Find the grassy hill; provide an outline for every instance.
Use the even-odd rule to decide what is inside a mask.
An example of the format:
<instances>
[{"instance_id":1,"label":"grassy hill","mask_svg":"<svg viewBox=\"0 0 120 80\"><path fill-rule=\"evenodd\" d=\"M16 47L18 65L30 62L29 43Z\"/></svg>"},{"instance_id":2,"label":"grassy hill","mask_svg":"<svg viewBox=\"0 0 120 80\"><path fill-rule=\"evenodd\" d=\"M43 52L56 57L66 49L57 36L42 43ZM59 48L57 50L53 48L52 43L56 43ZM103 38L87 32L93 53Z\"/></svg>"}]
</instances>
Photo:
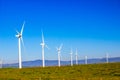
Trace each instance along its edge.
<instances>
[{"instance_id":1,"label":"grassy hill","mask_svg":"<svg viewBox=\"0 0 120 80\"><path fill-rule=\"evenodd\" d=\"M42 68L42 67L26 68L21 69L13 68L6 68L0 69L0 80L120 80L120 63L106 63L102 64L96 64L80 65L75 65L71 67L71 66L54 67L48 67Z\"/></svg>"}]
</instances>

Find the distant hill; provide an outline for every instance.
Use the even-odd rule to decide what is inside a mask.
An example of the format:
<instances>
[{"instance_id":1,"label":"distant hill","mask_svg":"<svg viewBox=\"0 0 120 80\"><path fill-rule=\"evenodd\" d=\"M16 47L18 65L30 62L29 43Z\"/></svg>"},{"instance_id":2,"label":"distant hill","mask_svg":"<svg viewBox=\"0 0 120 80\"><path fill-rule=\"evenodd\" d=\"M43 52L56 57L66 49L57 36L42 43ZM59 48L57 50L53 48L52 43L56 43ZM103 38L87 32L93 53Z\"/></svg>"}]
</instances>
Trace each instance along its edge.
<instances>
[{"instance_id":1,"label":"distant hill","mask_svg":"<svg viewBox=\"0 0 120 80\"><path fill-rule=\"evenodd\" d=\"M21 66L26 67L31 67L42 66L42 60L35 60L33 61L26 61L22 62L23 65ZM101 63L105 63L106 62L106 58L96 58L94 59L88 59L88 64ZM45 65L48 66L57 66L58 65L58 61L56 60L45 60ZM112 57L114 58L109 58L109 62L120 62L120 57ZM3 67L18 67L18 63L13 63L15 64L3 64ZM61 61L61 65L70 65L70 61ZM83 64L86 62L83 60L78 60L78 64ZM74 59L73 64L75 64L75 60Z\"/></svg>"}]
</instances>

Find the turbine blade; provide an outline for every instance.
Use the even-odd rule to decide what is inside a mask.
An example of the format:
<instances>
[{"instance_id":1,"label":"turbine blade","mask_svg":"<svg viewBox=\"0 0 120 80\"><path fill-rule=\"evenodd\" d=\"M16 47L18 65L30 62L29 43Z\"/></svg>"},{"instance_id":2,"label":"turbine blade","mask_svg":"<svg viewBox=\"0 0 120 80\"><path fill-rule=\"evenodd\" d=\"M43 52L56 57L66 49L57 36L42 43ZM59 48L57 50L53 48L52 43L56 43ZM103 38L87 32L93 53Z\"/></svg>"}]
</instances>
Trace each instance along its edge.
<instances>
[{"instance_id":1,"label":"turbine blade","mask_svg":"<svg viewBox=\"0 0 120 80\"><path fill-rule=\"evenodd\" d=\"M24 51L26 51L24 43L22 36L21 39Z\"/></svg>"},{"instance_id":2,"label":"turbine blade","mask_svg":"<svg viewBox=\"0 0 120 80\"><path fill-rule=\"evenodd\" d=\"M72 47L71 50L70 54L74 53L72 51Z\"/></svg>"},{"instance_id":3,"label":"turbine blade","mask_svg":"<svg viewBox=\"0 0 120 80\"><path fill-rule=\"evenodd\" d=\"M16 29L17 34L19 34L19 33Z\"/></svg>"},{"instance_id":4,"label":"turbine blade","mask_svg":"<svg viewBox=\"0 0 120 80\"><path fill-rule=\"evenodd\" d=\"M25 23L25 22L24 20L21 31L21 35L22 35Z\"/></svg>"},{"instance_id":5,"label":"turbine blade","mask_svg":"<svg viewBox=\"0 0 120 80\"><path fill-rule=\"evenodd\" d=\"M44 46L48 49L51 49L46 45Z\"/></svg>"},{"instance_id":6,"label":"turbine blade","mask_svg":"<svg viewBox=\"0 0 120 80\"><path fill-rule=\"evenodd\" d=\"M43 32L41 29L42 35L42 41L44 44L44 39Z\"/></svg>"},{"instance_id":7,"label":"turbine blade","mask_svg":"<svg viewBox=\"0 0 120 80\"><path fill-rule=\"evenodd\" d=\"M62 43L59 48L61 50L63 45Z\"/></svg>"}]
</instances>

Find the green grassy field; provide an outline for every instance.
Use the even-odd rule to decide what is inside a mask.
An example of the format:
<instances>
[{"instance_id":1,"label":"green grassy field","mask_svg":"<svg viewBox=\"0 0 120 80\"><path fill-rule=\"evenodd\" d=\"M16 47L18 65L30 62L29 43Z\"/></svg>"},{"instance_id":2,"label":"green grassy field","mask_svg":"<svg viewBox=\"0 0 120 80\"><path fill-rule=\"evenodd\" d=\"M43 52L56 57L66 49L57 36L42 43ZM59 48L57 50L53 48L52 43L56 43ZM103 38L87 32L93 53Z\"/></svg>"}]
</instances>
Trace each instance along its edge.
<instances>
[{"instance_id":1,"label":"green grassy field","mask_svg":"<svg viewBox=\"0 0 120 80\"><path fill-rule=\"evenodd\" d=\"M75 65L71 67L71 66L54 67L48 67L42 68L42 67L26 68L21 69L13 68L6 68L0 69L0 80L120 80L120 63L106 63L102 64L96 64L80 65Z\"/></svg>"}]
</instances>

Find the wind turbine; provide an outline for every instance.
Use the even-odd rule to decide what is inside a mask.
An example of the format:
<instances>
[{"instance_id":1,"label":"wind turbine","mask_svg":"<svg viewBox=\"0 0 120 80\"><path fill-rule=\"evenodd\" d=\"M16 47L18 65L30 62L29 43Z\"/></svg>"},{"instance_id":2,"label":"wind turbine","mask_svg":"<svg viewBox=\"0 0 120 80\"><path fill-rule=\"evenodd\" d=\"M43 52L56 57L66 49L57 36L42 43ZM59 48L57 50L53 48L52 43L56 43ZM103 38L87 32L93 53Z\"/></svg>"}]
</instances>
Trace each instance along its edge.
<instances>
[{"instance_id":1,"label":"wind turbine","mask_svg":"<svg viewBox=\"0 0 120 80\"><path fill-rule=\"evenodd\" d=\"M21 52L21 40L24 48L24 44L22 36L23 35L23 31L25 23L24 21L22 27L21 32L16 31L17 33L16 37L18 38L18 48L19 60L19 69L23 68L22 67Z\"/></svg>"},{"instance_id":2,"label":"wind turbine","mask_svg":"<svg viewBox=\"0 0 120 80\"><path fill-rule=\"evenodd\" d=\"M78 65L78 53L76 48L76 65Z\"/></svg>"},{"instance_id":3,"label":"wind turbine","mask_svg":"<svg viewBox=\"0 0 120 80\"><path fill-rule=\"evenodd\" d=\"M85 64L87 64L87 56L85 56Z\"/></svg>"},{"instance_id":4,"label":"wind turbine","mask_svg":"<svg viewBox=\"0 0 120 80\"><path fill-rule=\"evenodd\" d=\"M72 49L71 50L70 54L71 58L71 66L73 66L72 54L73 54Z\"/></svg>"},{"instance_id":5,"label":"wind turbine","mask_svg":"<svg viewBox=\"0 0 120 80\"><path fill-rule=\"evenodd\" d=\"M42 31L42 43L40 44L42 47L42 66L45 67L45 63L44 54L44 48L47 47L49 49L47 46L48 45L45 45L43 33Z\"/></svg>"},{"instance_id":6,"label":"wind turbine","mask_svg":"<svg viewBox=\"0 0 120 80\"><path fill-rule=\"evenodd\" d=\"M60 68L60 55L63 44L61 44L59 48L56 48L58 52L58 65Z\"/></svg>"},{"instance_id":7,"label":"wind turbine","mask_svg":"<svg viewBox=\"0 0 120 80\"><path fill-rule=\"evenodd\" d=\"M109 63L109 59L108 61L109 56L107 52L106 55L106 63Z\"/></svg>"},{"instance_id":8,"label":"wind turbine","mask_svg":"<svg viewBox=\"0 0 120 80\"><path fill-rule=\"evenodd\" d=\"M2 63L3 65L2 60L2 58L0 61L0 68L2 68Z\"/></svg>"}]
</instances>

